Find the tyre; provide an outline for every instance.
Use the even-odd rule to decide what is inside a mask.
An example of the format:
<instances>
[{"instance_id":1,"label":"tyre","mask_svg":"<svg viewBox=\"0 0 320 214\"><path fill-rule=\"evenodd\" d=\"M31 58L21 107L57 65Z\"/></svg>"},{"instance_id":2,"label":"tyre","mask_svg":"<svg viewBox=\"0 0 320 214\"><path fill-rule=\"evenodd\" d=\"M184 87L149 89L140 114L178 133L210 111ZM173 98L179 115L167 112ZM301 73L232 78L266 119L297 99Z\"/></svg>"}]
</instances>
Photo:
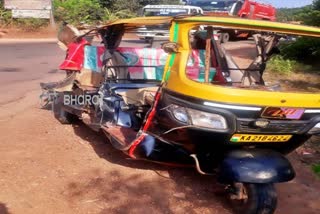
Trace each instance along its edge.
<instances>
[{"instance_id":1,"label":"tyre","mask_svg":"<svg viewBox=\"0 0 320 214\"><path fill-rule=\"evenodd\" d=\"M233 199L232 202L235 213L244 214L273 214L276 208L277 204L277 195L273 184L243 184L243 190L245 194L247 197L244 199Z\"/></svg>"},{"instance_id":2,"label":"tyre","mask_svg":"<svg viewBox=\"0 0 320 214\"><path fill-rule=\"evenodd\" d=\"M221 43L227 43L229 41L230 37L229 33L224 33L220 36L223 37L221 39Z\"/></svg>"},{"instance_id":3,"label":"tyre","mask_svg":"<svg viewBox=\"0 0 320 214\"><path fill-rule=\"evenodd\" d=\"M153 38L151 37L145 37L145 42L150 45L153 43Z\"/></svg>"},{"instance_id":4,"label":"tyre","mask_svg":"<svg viewBox=\"0 0 320 214\"><path fill-rule=\"evenodd\" d=\"M65 110L63 107L63 103L62 96L60 95L58 95L53 102L52 107L52 111L53 109L54 116L60 123L65 124L72 124L76 119L76 115L70 113L66 111Z\"/></svg>"}]
</instances>

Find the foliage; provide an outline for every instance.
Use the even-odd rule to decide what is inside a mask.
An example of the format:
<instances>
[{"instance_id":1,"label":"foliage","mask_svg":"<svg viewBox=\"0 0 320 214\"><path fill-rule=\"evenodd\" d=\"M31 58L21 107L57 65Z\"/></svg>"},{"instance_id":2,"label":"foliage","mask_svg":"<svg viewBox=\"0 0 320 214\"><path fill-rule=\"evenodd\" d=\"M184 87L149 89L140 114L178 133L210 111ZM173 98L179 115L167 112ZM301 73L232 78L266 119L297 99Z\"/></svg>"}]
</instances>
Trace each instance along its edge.
<instances>
[{"instance_id":1,"label":"foliage","mask_svg":"<svg viewBox=\"0 0 320 214\"><path fill-rule=\"evenodd\" d=\"M293 72L309 71L311 68L312 67L298 62L294 60L286 59L283 56L277 55L273 57L272 57L268 63L267 66L266 70L272 72L282 74L289 74Z\"/></svg>"},{"instance_id":2,"label":"foliage","mask_svg":"<svg viewBox=\"0 0 320 214\"><path fill-rule=\"evenodd\" d=\"M269 71L284 74L288 74L292 72L295 66L296 62L291 60L285 59L281 56L277 55L273 57L272 57L269 62L266 69Z\"/></svg>"},{"instance_id":3,"label":"foliage","mask_svg":"<svg viewBox=\"0 0 320 214\"><path fill-rule=\"evenodd\" d=\"M303 21L302 15L307 14L311 11L312 11L312 6L310 5L308 6L297 8L281 8L277 10L277 21L284 22L301 21Z\"/></svg>"},{"instance_id":4,"label":"foliage","mask_svg":"<svg viewBox=\"0 0 320 214\"><path fill-rule=\"evenodd\" d=\"M304 37L302 38L298 38L296 42L293 42L285 44L280 47L281 51L281 55L282 59L287 60L296 61L311 64L319 64L318 60L320 56L320 38L310 38ZM281 21L301 21L303 24L315 26L320 26L320 0L314 0L312 5L300 8L284 9L280 9L278 13L278 19Z\"/></svg>"},{"instance_id":5,"label":"foliage","mask_svg":"<svg viewBox=\"0 0 320 214\"><path fill-rule=\"evenodd\" d=\"M304 6L306 7L294 8L281 8L277 10L277 20L283 22L300 21L307 25L318 26L320 26L320 0L314 0L312 5Z\"/></svg>"},{"instance_id":6,"label":"foliage","mask_svg":"<svg viewBox=\"0 0 320 214\"><path fill-rule=\"evenodd\" d=\"M306 62L310 62L311 63L318 60L320 56L320 40L319 38L301 37L303 38L298 38L297 41L284 44L280 46L281 54L284 58L300 61Z\"/></svg>"},{"instance_id":7,"label":"foliage","mask_svg":"<svg viewBox=\"0 0 320 214\"><path fill-rule=\"evenodd\" d=\"M180 4L180 0L53 0L54 14L55 19L57 22L64 21L77 25L82 24L80 23L93 24L101 21L114 20L120 18L129 18L133 17L138 16L140 9L144 6L148 4ZM11 11L4 9L2 0L0 0L0 25L5 25L12 24L22 28L31 30L35 30L39 28L48 24L48 21L44 20L28 19L11 19Z\"/></svg>"},{"instance_id":8,"label":"foliage","mask_svg":"<svg viewBox=\"0 0 320 214\"><path fill-rule=\"evenodd\" d=\"M112 12L112 11L106 8L105 7L104 12L102 17L102 21L110 21L115 20L119 18L130 18L135 16L135 14L128 10L121 10L116 12Z\"/></svg>"},{"instance_id":9,"label":"foliage","mask_svg":"<svg viewBox=\"0 0 320 214\"><path fill-rule=\"evenodd\" d=\"M25 31L35 31L40 29L40 28L48 26L49 22L47 19L43 19L29 18L26 18L22 19L17 19L13 21L14 26L15 26Z\"/></svg>"},{"instance_id":10,"label":"foliage","mask_svg":"<svg viewBox=\"0 0 320 214\"><path fill-rule=\"evenodd\" d=\"M320 176L320 164L316 164L312 166L312 169L314 172L315 173L319 176Z\"/></svg>"},{"instance_id":11,"label":"foliage","mask_svg":"<svg viewBox=\"0 0 320 214\"><path fill-rule=\"evenodd\" d=\"M131 13L136 13L140 9L140 5L138 1L136 0L117 0L113 5L111 8L112 8L112 11L118 11L127 10L133 12Z\"/></svg>"},{"instance_id":12,"label":"foliage","mask_svg":"<svg viewBox=\"0 0 320 214\"><path fill-rule=\"evenodd\" d=\"M100 20L103 15L103 9L100 4L98 0L64 0L66 1L59 0L55 0L53 1L54 9L54 13L55 17L58 21L62 21L63 20L73 24L79 24L83 22L88 23L92 23L98 21L96 20Z\"/></svg>"},{"instance_id":13,"label":"foliage","mask_svg":"<svg viewBox=\"0 0 320 214\"><path fill-rule=\"evenodd\" d=\"M11 16L11 11L4 9L4 6L2 1L0 1L0 26L2 25L6 25L10 24L12 19Z\"/></svg>"},{"instance_id":14,"label":"foliage","mask_svg":"<svg viewBox=\"0 0 320 214\"><path fill-rule=\"evenodd\" d=\"M116 0L99 0L99 4L104 8L110 9L113 5L114 3L115 5Z\"/></svg>"},{"instance_id":15,"label":"foliage","mask_svg":"<svg viewBox=\"0 0 320 214\"><path fill-rule=\"evenodd\" d=\"M313 3L313 8L316 10L320 10L320 0L314 0Z\"/></svg>"},{"instance_id":16,"label":"foliage","mask_svg":"<svg viewBox=\"0 0 320 214\"><path fill-rule=\"evenodd\" d=\"M138 15L140 10L145 6L149 4L180 4L180 0L99 0L101 6L107 9L107 12L112 13L114 17L115 16L119 18L124 18L136 16ZM124 14L127 13L127 15Z\"/></svg>"},{"instance_id":17,"label":"foliage","mask_svg":"<svg viewBox=\"0 0 320 214\"><path fill-rule=\"evenodd\" d=\"M320 26L320 10L312 10L307 13L301 14L301 19L302 19L304 24L314 26Z\"/></svg>"}]
</instances>

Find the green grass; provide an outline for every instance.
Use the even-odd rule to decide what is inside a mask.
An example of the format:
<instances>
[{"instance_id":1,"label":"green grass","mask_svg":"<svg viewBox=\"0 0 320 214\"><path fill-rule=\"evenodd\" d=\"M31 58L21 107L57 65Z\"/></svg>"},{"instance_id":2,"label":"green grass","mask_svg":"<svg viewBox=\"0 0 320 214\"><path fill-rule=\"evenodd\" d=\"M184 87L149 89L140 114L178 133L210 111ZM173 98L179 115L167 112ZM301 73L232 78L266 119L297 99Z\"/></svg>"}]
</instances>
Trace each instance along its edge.
<instances>
[{"instance_id":1,"label":"green grass","mask_svg":"<svg viewBox=\"0 0 320 214\"><path fill-rule=\"evenodd\" d=\"M268 63L267 64L267 71L270 71L275 73L284 74L289 74L293 72L308 72L310 71L312 67L310 65L306 65L298 62L294 60L286 59L283 56L277 55L273 57L272 57Z\"/></svg>"},{"instance_id":2,"label":"green grass","mask_svg":"<svg viewBox=\"0 0 320 214\"><path fill-rule=\"evenodd\" d=\"M312 169L314 173L320 177L320 164L316 164L312 166Z\"/></svg>"}]
</instances>

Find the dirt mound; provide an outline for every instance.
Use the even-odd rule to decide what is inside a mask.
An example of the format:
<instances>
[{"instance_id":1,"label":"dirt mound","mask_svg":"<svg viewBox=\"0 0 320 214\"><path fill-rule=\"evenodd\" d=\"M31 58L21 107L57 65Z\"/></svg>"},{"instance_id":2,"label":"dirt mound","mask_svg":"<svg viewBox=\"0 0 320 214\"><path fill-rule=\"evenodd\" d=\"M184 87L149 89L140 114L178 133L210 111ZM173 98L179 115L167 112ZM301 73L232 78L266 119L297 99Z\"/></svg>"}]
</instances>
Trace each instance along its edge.
<instances>
[{"instance_id":1,"label":"dirt mound","mask_svg":"<svg viewBox=\"0 0 320 214\"><path fill-rule=\"evenodd\" d=\"M36 31L28 31L16 28L10 27L11 28L1 29L0 27L0 38L42 38L52 38L56 37L57 32L56 29L51 27L41 28Z\"/></svg>"}]
</instances>

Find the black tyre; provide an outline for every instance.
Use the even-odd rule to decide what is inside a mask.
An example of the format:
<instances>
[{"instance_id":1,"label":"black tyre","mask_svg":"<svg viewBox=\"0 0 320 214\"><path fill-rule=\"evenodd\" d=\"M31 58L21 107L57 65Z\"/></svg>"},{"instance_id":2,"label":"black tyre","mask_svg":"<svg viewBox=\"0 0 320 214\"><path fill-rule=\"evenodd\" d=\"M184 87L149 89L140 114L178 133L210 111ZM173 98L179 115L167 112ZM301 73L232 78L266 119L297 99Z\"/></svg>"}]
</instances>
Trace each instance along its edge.
<instances>
[{"instance_id":1,"label":"black tyre","mask_svg":"<svg viewBox=\"0 0 320 214\"><path fill-rule=\"evenodd\" d=\"M230 40L230 36L229 33L222 33L221 38L222 36L221 41L222 43L226 43Z\"/></svg>"},{"instance_id":2,"label":"black tyre","mask_svg":"<svg viewBox=\"0 0 320 214\"><path fill-rule=\"evenodd\" d=\"M145 42L150 45L153 43L153 38L151 37L145 37Z\"/></svg>"},{"instance_id":3,"label":"black tyre","mask_svg":"<svg viewBox=\"0 0 320 214\"><path fill-rule=\"evenodd\" d=\"M76 119L76 115L70 113L66 111L65 110L63 106L63 102L62 97L61 95L58 95L53 102L52 107L52 111L53 109L54 116L60 123L65 124L72 124Z\"/></svg>"},{"instance_id":4,"label":"black tyre","mask_svg":"<svg viewBox=\"0 0 320 214\"><path fill-rule=\"evenodd\" d=\"M232 201L234 206L233 207L235 211L235 213L244 214L273 214L276 208L277 204L277 194L273 184L243 184L245 193L247 196L247 198L242 200L234 199Z\"/></svg>"}]
</instances>

